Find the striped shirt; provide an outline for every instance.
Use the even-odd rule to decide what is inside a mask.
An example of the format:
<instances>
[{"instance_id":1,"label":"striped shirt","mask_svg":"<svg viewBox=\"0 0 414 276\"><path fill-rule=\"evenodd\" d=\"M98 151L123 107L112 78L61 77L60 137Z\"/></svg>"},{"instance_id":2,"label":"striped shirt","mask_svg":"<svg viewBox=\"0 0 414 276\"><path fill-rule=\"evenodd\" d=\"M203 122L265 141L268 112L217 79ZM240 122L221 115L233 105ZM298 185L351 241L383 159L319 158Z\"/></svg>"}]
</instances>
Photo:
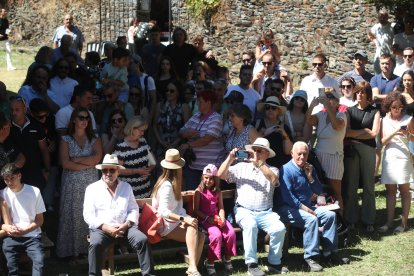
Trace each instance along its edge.
<instances>
[{"instance_id":1,"label":"striped shirt","mask_svg":"<svg viewBox=\"0 0 414 276\"><path fill-rule=\"evenodd\" d=\"M273 205L273 197L275 186L267 179L263 173L250 162L241 162L229 168L227 176L227 183L236 183L237 194L236 198L236 202L243 207L252 211L261 211L270 209ZM279 177L279 170L275 167L268 167Z\"/></svg>"},{"instance_id":2,"label":"striped shirt","mask_svg":"<svg viewBox=\"0 0 414 276\"><path fill-rule=\"evenodd\" d=\"M119 143L115 146L113 154L117 155L118 158L124 162L123 166L127 169L135 169L148 167L149 162L148 153L151 149L144 138L140 138L139 142L139 146L135 148L130 147L125 141ZM135 198L146 198L150 196L152 189L150 182L149 176L143 176L139 174L134 174L130 175L119 176L119 179L130 184L132 188Z\"/></svg>"},{"instance_id":3,"label":"striped shirt","mask_svg":"<svg viewBox=\"0 0 414 276\"><path fill-rule=\"evenodd\" d=\"M186 124L180 129L181 133L190 129L195 130L199 132L201 138L207 136L211 136L215 138L213 141L206 145L201 147L195 147L193 148L196 158L197 159L190 164L190 169L201 170L208 164L214 164L218 167L224 159L225 152L223 144L223 123L222 116L216 112L211 113L206 119L202 118L201 114L202 113L198 112L190 118ZM195 140L200 138L193 138L189 139L190 143Z\"/></svg>"}]
</instances>

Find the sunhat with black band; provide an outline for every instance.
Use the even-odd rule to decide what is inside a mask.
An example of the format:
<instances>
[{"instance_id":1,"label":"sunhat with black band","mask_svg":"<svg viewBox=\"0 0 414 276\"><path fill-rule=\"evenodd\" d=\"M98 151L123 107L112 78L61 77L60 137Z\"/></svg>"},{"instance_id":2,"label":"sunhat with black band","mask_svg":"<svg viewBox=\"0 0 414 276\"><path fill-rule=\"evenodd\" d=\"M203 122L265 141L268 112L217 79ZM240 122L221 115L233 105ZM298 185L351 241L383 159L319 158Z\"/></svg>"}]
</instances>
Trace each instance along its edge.
<instances>
[{"instance_id":1,"label":"sunhat with black band","mask_svg":"<svg viewBox=\"0 0 414 276\"><path fill-rule=\"evenodd\" d=\"M96 167L96 169L102 170L102 166L116 166L120 168L121 169L125 169L125 167L119 164L119 162L117 156L114 154L106 154L101 164L98 164L94 167Z\"/></svg>"},{"instance_id":2,"label":"sunhat with black band","mask_svg":"<svg viewBox=\"0 0 414 276\"><path fill-rule=\"evenodd\" d=\"M281 110L282 112L282 114L286 112L286 108L285 106L281 106L279 99L275 96L271 96L267 97L265 102L258 103L257 106L257 110L260 112L262 112L264 107L267 105L274 106Z\"/></svg>"},{"instance_id":3,"label":"sunhat with black band","mask_svg":"<svg viewBox=\"0 0 414 276\"><path fill-rule=\"evenodd\" d=\"M270 148L270 144L268 140L265 138L260 137L256 139L253 144L245 145L245 149L248 150L253 150L253 148L262 148L268 151L269 153L269 158L273 157L276 155L274 151Z\"/></svg>"},{"instance_id":4,"label":"sunhat with black band","mask_svg":"<svg viewBox=\"0 0 414 276\"><path fill-rule=\"evenodd\" d=\"M170 169L178 169L182 168L185 164L185 160L182 158L181 157L179 151L176 149L168 149L165 154L165 159L161 161L161 165L163 168Z\"/></svg>"}]
</instances>

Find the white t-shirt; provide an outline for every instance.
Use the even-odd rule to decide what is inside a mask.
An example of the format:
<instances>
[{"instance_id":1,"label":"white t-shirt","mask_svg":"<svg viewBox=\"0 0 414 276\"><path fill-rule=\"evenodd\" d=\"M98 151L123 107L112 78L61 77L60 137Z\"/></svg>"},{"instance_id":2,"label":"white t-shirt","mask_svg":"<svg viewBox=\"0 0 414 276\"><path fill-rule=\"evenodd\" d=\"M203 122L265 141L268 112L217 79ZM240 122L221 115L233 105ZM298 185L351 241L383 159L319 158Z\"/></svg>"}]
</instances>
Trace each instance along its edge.
<instances>
[{"instance_id":1,"label":"white t-shirt","mask_svg":"<svg viewBox=\"0 0 414 276\"><path fill-rule=\"evenodd\" d=\"M402 75L405 71L409 70L414 71L414 62L411 66L411 67L406 66L406 64L404 63L400 65L398 65L396 66L393 73L398 76L401 77L402 77Z\"/></svg>"},{"instance_id":2,"label":"white t-shirt","mask_svg":"<svg viewBox=\"0 0 414 276\"><path fill-rule=\"evenodd\" d=\"M316 150L323 153L336 154L336 153L343 154L343 140L345 136L346 127L341 128L343 129L338 130L334 130L331 123L327 124L326 121L328 114L327 112L320 112L316 114L318 119L317 132L317 139ZM342 119L345 123L345 127L347 122L346 114L341 112L337 112L336 117Z\"/></svg>"},{"instance_id":3,"label":"white t-shirt","mask_svg":"<svg viewBox=\"0 0 414 276\"><path fill-rule=\"evenodd\" d=\"M230 85L224 97L225 98L229 95L231 91L235 90L243 94L244 98L243 104L245 104L251 110L252 114L252 118L254 118L256 109L256 105L259 100L260 100L260 96L257 91L252 88L244 89L242 88L238 85Z\"/></svg>"},{"instance_id":4,"label":"white t-shirt","mask_svg":"<svg viewBox=\"0 0 414 276\"><path fill-rule=\"evenodd\" d=\"M67 129L69 124L71 115L74 109L72 105L71 106L70 104L58 110L55 116L55 127L57 130L60 129ZM97 131L96 124L93 113L90 111L88 111L92 123L92 127L95 132Z\"/></svg>"},{"instance_id":5,"label":"white t-shirt","mask_svg":"<svg viewBox=\"0 0 414 276\"><path fill-rule=\"evenodd\" d=\"M311 105L310 104L314 98L319 97L319 88L329 87L333 87L338 94L340 94L340 88L339 90L338 82L333 78L325 74L325 76L321 79L316 78L314 74L307 76L302 80L300 87L300 90L302 90L306 91L308 100L308 104ZM314 108L312 114L315 114L323 109L323 106L324 105L320 104Z\"/></svg>"},{"instance_id":6,"label":"white t-shirt","mask_svg":"<svg viewBox=\"0 0 414 276\"><path fill-rule=\"evenodd\" d=\"M376 49L375 58L379 58L382 54L386 54L386 53L390 54L392 53L392 49L391 49L394 37L394 33L393 28L395 24L396 23L392 23L388 22L387 24L383 25L379 23L375 24L371 29L371 33L375 35L376 41Z\"/></svg>"},{"instance_id":7,"label":"white t-shirt","mask_svg":"<svg viewBox=\"0 0 414 276\"><path fill-rule=\"evenodd\" d=\"M46 211L44 203L39 188L30 185L23 184L23 188L18 192L16 193L7 187L3 191L2 195L10 210L11 219L12 223L21 228L25 228L34 222L36 215L43 213ZM24 237L35 237L42 233L40 227L24 235Z\"/></svg>"}]
</instances>

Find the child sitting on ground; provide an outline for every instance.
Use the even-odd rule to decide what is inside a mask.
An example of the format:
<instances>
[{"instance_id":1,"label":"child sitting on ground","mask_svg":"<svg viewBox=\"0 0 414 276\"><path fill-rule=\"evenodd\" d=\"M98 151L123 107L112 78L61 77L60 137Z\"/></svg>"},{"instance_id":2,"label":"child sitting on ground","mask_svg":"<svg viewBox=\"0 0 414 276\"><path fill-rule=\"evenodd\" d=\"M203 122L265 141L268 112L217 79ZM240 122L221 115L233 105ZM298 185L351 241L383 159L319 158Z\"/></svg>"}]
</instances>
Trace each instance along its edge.
<instances>
[{"instance_id":1,"label":"child sitting on ground","mask_svg":"<svg viewBox=\"0 0 414 276\"><path fill-rule=\"evenodd\" d=\"M224 238L225 246L225 255L224 262L225 268L228 273L232 273L233 269L231 262L231 256L236 256L236 237L234 229L230 223L225 220L225 212L224 212L222 195L219 188L219 179L217 176L217 167L212 164L208 164L203 170L203 174L201 178L201 183L195 191L194 198L194 214L197 216L202 227L207 230L210 239L208 254L208 258L205 263L205 265L208 275L217 275L214 266L214 260L221 260L221 252L222 238Z\"/></svg>"}]
</instances>

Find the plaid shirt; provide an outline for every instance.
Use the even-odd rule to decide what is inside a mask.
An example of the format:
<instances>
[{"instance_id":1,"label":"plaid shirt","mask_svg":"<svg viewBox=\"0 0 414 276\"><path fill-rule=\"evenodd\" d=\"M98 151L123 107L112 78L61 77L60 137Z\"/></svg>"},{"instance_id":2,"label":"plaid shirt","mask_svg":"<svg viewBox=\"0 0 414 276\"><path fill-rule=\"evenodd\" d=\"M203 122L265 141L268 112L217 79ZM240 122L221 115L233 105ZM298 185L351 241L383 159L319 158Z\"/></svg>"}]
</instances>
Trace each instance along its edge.
<instances>
[{"instance_id":1,"label":"plaid shirt","mask_svg":"<svg viewBox=\"0 0 414 276\"><path fill-rule=\"evenodd\" d=\"M228 172L227 181L229 183L236 183L237 192L236 201L239 205L252 211L261 211L270 209L273 205L273 195L275 186L265 177L265 175L250 162L241 162L229 168ZM275 167L269 167L278 177L279 175L279 170Z\"/></svg>"}]
</instances>

